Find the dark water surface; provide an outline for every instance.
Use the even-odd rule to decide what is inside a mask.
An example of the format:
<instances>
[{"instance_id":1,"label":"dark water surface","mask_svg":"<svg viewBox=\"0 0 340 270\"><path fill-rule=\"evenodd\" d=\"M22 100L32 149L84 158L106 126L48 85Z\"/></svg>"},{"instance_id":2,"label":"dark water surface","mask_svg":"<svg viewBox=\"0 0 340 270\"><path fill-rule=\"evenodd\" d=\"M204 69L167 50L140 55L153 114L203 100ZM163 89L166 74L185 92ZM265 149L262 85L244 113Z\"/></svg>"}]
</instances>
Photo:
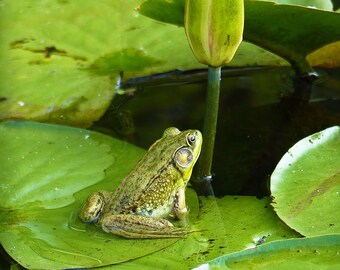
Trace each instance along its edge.
<instances>
[{"instance_id":1,"label":"dark water surface","mask_svg":"<svg viewBox=\"0 0 340 270\"><path fill-rule=\"evenodd\" d=\"M334 125L340 125L340 69L316 69L319 77L312 85L309 100L304 93L309 90L304 84L295 86L295 94L293 82L294 73L289 67L277 68L262 68L224 69L221 85L220 107L213 168L214 177L212 183L215 195L222 196L229 194L236 195L249 195L264 196L269 194L268 188L270 176L280 159L288 149L301 139L309 135ZM170 126L175 126L182 130L192 128L201 129L205 106L206 84L206 70L197 72L171 73L129 80L125 86L129 89L126 94L116 96L111 109L97 125L104 125L108 123L118 133L120 137L146 149L157 139L161 137L163 130ZM134 128L124 131L124 125L133 124ZM116 115L123 115L122 120ZM127 115L128 120L123 119Z\"/></svg>"}]
</instances>

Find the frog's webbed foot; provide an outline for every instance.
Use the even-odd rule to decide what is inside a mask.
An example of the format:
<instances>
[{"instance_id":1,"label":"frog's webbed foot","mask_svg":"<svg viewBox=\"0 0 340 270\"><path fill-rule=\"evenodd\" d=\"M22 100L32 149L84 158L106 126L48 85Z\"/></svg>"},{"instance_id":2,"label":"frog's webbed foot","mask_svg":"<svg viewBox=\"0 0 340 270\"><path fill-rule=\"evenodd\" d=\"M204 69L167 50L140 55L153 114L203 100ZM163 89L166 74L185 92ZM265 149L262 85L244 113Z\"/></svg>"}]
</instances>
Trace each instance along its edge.
<instances>
[{"instance_id":1,"label":"frog's webbed foot","mask_svg":"<svg viewBox=\"0 0 340 270\"><path fill-rule=\"evenodd\" d=\"M79 216L82 221L88 223L92 223L98 220L104 206L108 201L112 193L104 190L102 190L92 194L88 197L81 210Z\"/></svg>"},{"instance_id":2,"label":"frog's webbed foot","mask_svg":"<svg viewBox=\"0 0 340 270\"><path fill-rule=\"evenodd\" d=\"M175 227L174 228L173 224L165 219L158 217L151 217L139 215L127 214L117 214L104 217L101 221L102 229L106 232L111 233L122 236L128 238L172 238L181 237L193 231L186 231L181 228Z\"/></svg>"}]
</instances>

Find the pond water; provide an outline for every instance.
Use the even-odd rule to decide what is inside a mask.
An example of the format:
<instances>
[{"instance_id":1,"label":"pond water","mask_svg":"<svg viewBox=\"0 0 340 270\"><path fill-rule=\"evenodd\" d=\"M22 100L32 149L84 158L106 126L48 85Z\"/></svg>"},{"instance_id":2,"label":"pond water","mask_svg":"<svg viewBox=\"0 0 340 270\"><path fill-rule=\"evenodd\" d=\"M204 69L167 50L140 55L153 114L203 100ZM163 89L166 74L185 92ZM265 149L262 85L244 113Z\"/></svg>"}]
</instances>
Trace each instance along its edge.
<instances>
[{"instance_id":1,"label":"pond water","mask_svg":"<svg viewBox=\"0 0 340 270\"><path fill-rule=\"evenodd\" d=\"M319 76L311 88L298 86L294 94L294 87L293 83L294 73L289 67L272 68L264 67L259 68L225 69L222 74L219 116L213 166L212 170L214 174L212 184L215 195L222 196L229 194L236 195L253 195L261 197L269 194L268 187L270 176L276 165L287 150L302 138L331 126L340 124L340 69L329 70L323 69L316 70ZM194 71L192 72L176 72L129 80L124 85L127 90L121 95L116 96L108 113L98 122L94 128L113 128L119 137L146 149L157 139L161 137L163 130L170 126L174 126L180 129L202 128L205 106L206 84L207 71ZM307 90L311 90L309 101L304 99ZM300 98L296 93L302 93Z\"/></svg>"}]
</instances>

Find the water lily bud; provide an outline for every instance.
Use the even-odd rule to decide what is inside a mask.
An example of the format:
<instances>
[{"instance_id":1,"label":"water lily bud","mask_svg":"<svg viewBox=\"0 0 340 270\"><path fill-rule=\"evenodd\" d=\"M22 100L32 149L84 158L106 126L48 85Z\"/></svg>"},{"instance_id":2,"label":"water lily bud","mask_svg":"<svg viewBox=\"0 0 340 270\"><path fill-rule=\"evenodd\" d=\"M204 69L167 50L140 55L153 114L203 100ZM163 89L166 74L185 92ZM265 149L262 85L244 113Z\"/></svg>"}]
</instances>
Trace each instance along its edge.
<instances>
[{"instance_id":1,"label":"water lily bud","mask_svg":"<svg viewBox=\"0 0 340 270\"><path fill-rule=\"evenodd\" d=\"M209 66L218 67L223 65L231 61L242 39L244 23L244 0L185 0L185 5L184 26L188 41L193 52L198 61Z\"/></svg>"}]
</instances>

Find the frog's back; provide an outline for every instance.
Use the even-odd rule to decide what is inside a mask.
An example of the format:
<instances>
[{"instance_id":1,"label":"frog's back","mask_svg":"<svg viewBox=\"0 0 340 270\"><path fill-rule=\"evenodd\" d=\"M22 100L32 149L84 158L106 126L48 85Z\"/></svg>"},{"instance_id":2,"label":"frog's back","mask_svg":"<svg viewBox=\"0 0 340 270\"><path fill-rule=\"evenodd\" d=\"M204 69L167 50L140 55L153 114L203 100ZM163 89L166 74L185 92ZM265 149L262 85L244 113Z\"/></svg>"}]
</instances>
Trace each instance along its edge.
<instances>
[{"instance_id":1,"label":"frog's back","mask_svg":"<svg viewBox=\"0 0 340 270\"><path fill-rule=\"evenodd\" d=\"M160 139L153 144L145 155L131 172L124 178L119 186L114 193L111 203L110 211L116 213L132 212L141 207L143 208L143 204L148 205L151 199L153 204L157 203L166 204L170 200L173 195L174 187L172 184L177 184L172 180L178 177L179 172L173 161L174 152L184 143L176 137L173 138L168 138L165 140Z\"/></svg>"}]
</instances>

